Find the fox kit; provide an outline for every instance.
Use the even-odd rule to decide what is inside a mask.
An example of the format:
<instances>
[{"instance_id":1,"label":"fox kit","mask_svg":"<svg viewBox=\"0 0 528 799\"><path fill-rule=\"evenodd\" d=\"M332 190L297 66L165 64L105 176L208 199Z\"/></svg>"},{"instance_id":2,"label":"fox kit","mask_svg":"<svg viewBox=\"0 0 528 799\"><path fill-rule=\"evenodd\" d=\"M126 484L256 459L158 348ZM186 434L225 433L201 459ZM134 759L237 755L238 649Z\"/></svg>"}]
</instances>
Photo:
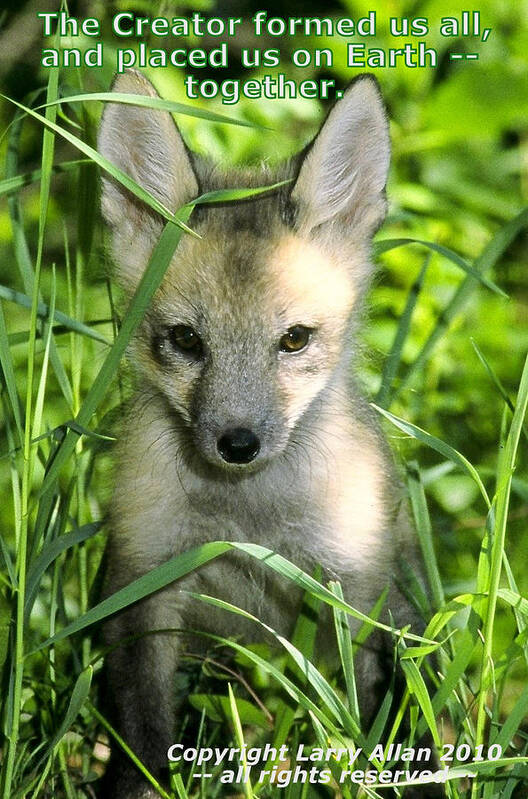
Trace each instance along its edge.
<instances>
[{"instance_id":1,"label":"fox kit","mask_svg":"<svg viewBox=\"0 0 528 799\"><path fill-rule=\"evenodd\" d=\"M201 239L184 235L130 350L138 384L120 437L116 486L112 505L106 594L110 594L174 556L206 542L223 539L263 544L311 574L320 563L324 579L339 579L347 600L357 609L368 613L386 585L390 587L387 604L396 625L416 623L416 616L398 589L397 555L413 560L412 538L397 479L376 422L354 383L355 328L372 269L369 260L371 238L385 216L385 189L390 153L388 122L375 80L360 75L337 102L308 150L274 172L266 168L224 173L188 152L169 112L111 103L105 107L99 137L100 152L173 211L203 192L225 187L260 186L291 179L278 190L249 200L197 208L189 222ZM290 583L249 557L230 553L112 618L106 625L106 640L113 648L107 659L107 676L117 730L154 775L163 781L176 713L173 686L183 637L167 631L184 628L258 639L260 631L231 614L189 598L187 590L218 596L256 615L281 634L290 636L302 599ZM102 211L111 228L116 278L128 295L136 288L164 222L110 177L103 177ZM108 773L106 794L116 799L157 797L130 760L115 754ZM376 686L385 682L383 642L363 651L357 665L363 719L375 710ZM149 81L132 70L116 79L114 91L157 96ZM321 650L332 652L331 617L322 616Z\"/></svg>"}]
</instances>

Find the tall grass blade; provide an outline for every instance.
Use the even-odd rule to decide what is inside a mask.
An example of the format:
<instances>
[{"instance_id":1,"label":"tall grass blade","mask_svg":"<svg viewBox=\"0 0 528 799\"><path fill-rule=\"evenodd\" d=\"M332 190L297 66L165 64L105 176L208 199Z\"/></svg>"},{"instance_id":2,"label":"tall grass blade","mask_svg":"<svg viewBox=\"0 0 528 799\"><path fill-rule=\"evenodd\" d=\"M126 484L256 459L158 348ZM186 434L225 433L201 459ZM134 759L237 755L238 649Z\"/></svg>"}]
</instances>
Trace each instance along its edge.
<instances>
[{"instance_id":1,"label":"tall grass blade","mask_svg":"<svg viewBox=\"0 0 528 799\"><path fill-rule=\"evenodd\" d=\"M347 733L357 738L362 734L357 725L337 694L319 671L293 644L262 621L246 611L229 603L211 596L189 592L190 596L198 600L241 616L252 621L262 627L273 636L286 650L306 679L306 681L317 693L337 722L343 725Z\"/></svg>"},{"instance_id":2,"label":"tall grass blade","mask_svg":"<svg viewBox=\"0 0 528 799\"><path fill-rule=\"evenodd\" d=\"M479 284L478 280L471 275L467 275L441 314L434 329L423 346L420 352L401 379L397 388L398 394L415 373L423 367L437 343L469 299ZM474 268L480 275L484 275L494 267L507 249L521 231L528 226L528 208L526 208L498 231L474 263Z\"/></svg>"},{"instance_id":3,"label":"tall grass blade","mask_svg":"<svg viewBox=\"0 0 528 799\"><path fill-rule=\"evenodd\" d=\"M75 422L83 427L88 427L92 417L106 393L113 379L130 340L138 327L149 304L163 277L181 237L182 229L171 223L167 223L151 257L146 270L131 301L120 330L103 364L85 397ZM41 493L45 493L53 485L62 467L75 449L77 436L71 429L63 441L42 485ZM188 219L192 209L187 207L182 213L183 219Z\"/></svg>"},{"instance_id":4,"label":"tall grass blade","mask_svg":"<svg viewBox=\"0 0 528 799\"><path fill-rule=\"evenodd\" d=\"M9 799L14 775L16 754L18 749L23 685L25 645L25 617L24 612L26 585L29 530L29 500L33 474L35 453L31 444L32 426L38 421L39 409L39 395L33 412L33 395L35 364L35 346L37 327L37 311L45 229L49 202L50 176L54 147L54 137L46 130L43 135L42 156L42 173L39 212L39 220L37 254L34 278L32 282L32 301L27 368L27 381L23 446L23 459L21 509L16 565L17 583L13 686L13 700L11 706L11 714L7 721L7 753L2 784L2 794L5 799ZM47 100L52 101L57 98L58 86L58 70L54 69L50 71L47 89ZM48 123L55 115L54 109L47 109Z\"/></svg>"},{"instance_id":5,"label":"tall grass blade","mask_svg":"<svg viewBox=\"0 0 528 799\"><path fill-rule=\"evenodd\" d=\"M46 640L33 651L37 652L108 617L135 602L168 585L188 573L231 549L231 544L224 542L214 542L210 544L206 544L170 560L139 578L96 605L60 631L54 636Z\"/></svg>"},{"instance_id":6,"label":"tall grass blade","mask_svg":"<svg viewBox=\"0 0 528 799\"><path fill-rule=\"evenodd\" d=\"M108 721L92 704L87 701L86 705L93 716L109 733L117 742L145 778L155 789L163 799L173 799L163 788L148 770L119 734Z\"/></svg>"},{"instance_id":7,"label":"tall grass blade","mask_svg":"<svg viewBox=\"0 0 528 799\"><path fill-rule=\"evenodd\" d=\"M234 548L245 552L261 561L268 567L295 583L299 587L308 591L329 605L343 610L350 615L384 631L421 644L435 643L418 635L398 630L370 618L335 596L327 589L286 559L259 545L223 541L208 543L177 556L147 573L99 603L55 635L42 643L35 652L78 632L162 588L213 559Z\"/></svg>"},{"instance_id":8,"label":"tall grass blade","mask_svg":"<svg viewBox=\"0 0 528 799\"><path fill-rule=\"evenodd\" d=\"M101 522L96 522L84 525L73 532L57 537L46 544L38 556L32 562L28 570L27 581L26 604L26 614L30 612L34 600L43 575L49 566L64 552L76 545L90 539L101 529Z\"/></svg>"},{"instance_id":9,"label":"tall grass blade","mask_svg":"<svg viewBox=\"0 0 528 799\"><path fill-rule=\"evenodd\" d=\"M9 341L2 304L0 301L0 363L2 370L3 377L20 441L23 441L23 434L22 411L17 389L15 372L10 349Z\"/></svg>"},{"instance_id":10,"label":"tall grass blade","mask_svg":"<svg viewBox=\"0 0 528 799\"><path fill-rule=\"evenodd\" d=\"M308 711L314 714L318 719L331 734L341 740L341 732L339 727L302 691L287 677L275 666L268 660L263 658L251 649L247 648L233 640L227 639L207 632L206 637L222 645L242 654L274 679L294 700L298 704Z\"/></svg>"},{"instance_id":11,"label":"tall grass blade","mask_svg":"<svg viewBox=\"0 0 528 799\"><path fill-rule=\"evenodd\" d=\"M380 388L376 397L376 403L382 407L389 408L393 392L393 384L400 367L404 345L409 333L412 317L419 295L421 291L431 256L429 254L424 260L419 274L409 292L404 310L400 318L392 346L383 366Z\"/></svg>"},{"instance_id":12,"label":"tall grass blade","mask_svg":"<svg viewBox=\"0 0 528 799\"><path fill-rule=\"evenodd\" d=\"M415 525L422 553L422 559L426 572L435 610L441 608L445 603L445 597L437 562L433 539L433 532L418 463L414 461L407 464L407 481Z\"/></svg>"},{"instance_id":13,"label":"tall grass blade","mask_svg":"<svg viewBox=\"0 0 528 799\"><path fill-rule=\"evenodd\" d=\"M228 693L231 712L231 716L234 728L236 742L241 752L241 758L243 766L244 774L243 788L246 799L253 799L254 796L251 783L249 776L244 737L241 723L234 694L230 683L228 683Z\"/></svg>"},{"instance_id":14,"label":"tall grass blade","mask_svg":"<svg viewBox=\"0 0 528 799\"><path fill-rule=\"evenodd\" d=\"M303 603L296 623L291 642L308 660L312 660L314 651L318 625L320 602L307 591L303 599ZM273 747L278 750L286 741L294 720L296 708L291 702L281 702L275 718ZM306 678L302 671L291 661L286 664L286 675L291 676L290 671L301 685L306 682ZM266 764L266 768L270 768L275 765L275 761ZM258 794L259 786L258 784L255 789Z\"/></svg>"},{"instance_id":15,"label":"tall grass blade","mask_svg":"<svg viewBox=\"0 0 528 799\"><path fill-rule=\"evenodd\" d=\"M416 426L371 403L372 407L388 419L391 423L404 432L435 450L463 469L476 483L489 509L491 504L487 492L477 471L469 461L460 453L449 445Z\"/></svg>"},{"instance_id":16,"label":"tall grass blade","mask_svg":"<svg viewBox=\"0 0 528 799\"><path fill-rule=\"evenodd\" d=\"M348 621L346 614L341 610L337 608L333 608L335 626L340 660L345 678L349 710L355 722L360 730L360 716L355 675L353 651L350 627ZM344 600L341 584L337 582L330 582L329 588L339 599Z\"/></svg>"},{"instance_id":17,"label":"tall grass blade","mask_svg":"<svg viewBox=\"0 0 528 799\"><path fill-rule=\"evenodd\" d=\"M409 238L403 238L399 239L393 239L379 240L374 244L373 249L375 257L383 253L398 247L411 244L418 244L424 246L441 255L463 270L470 276L481 283L486 287L503 297L508 298L508 295L494 283L486 278L479 270L469 265L463 258L453 251L441 245L431 242Z\"/></svg>"},{"instance_id":18,"label":"tall grass blade","mask_svg":"<svg viewBox=\"0 0 528 799\"><path fill-rule=\"evenodd\" d=\"M102 169L107 172L133 194L168 221L173 222L192 234L182 218L176 215L126 174L109 161L96 150L78 137L24 105L4 95L0 94L2 98L12 103L38 121L46 128L47 132L51 131L65 139L77 149L86 155Z\"/></svg>"},{"instance_id":19,"label":"tall grass blade","mask_svg":"<svg viewBox=\"0 0 528 799\"><path fill-rule=\"evenodd\" d=\"M107 345L110 343L107 338L90 327L70 317L61 311L55 310L52 317L56 322L68 329ZM31 309L31 300L27 295L0 284L0 297L15 303L22 307ZM37 308L37 314L39 318L46 319L50 317L50 307L43 302L39 302Z\"/></svg>"},{"instance_id":20,"label":"tall grass blade","mask_svg":"<svg viewBox=\"0 0 528 799\"><path fill-rule=\"evenodd\" d=\"M76 681L73 690L64 718L60 726L49 745L48 750L41 760L41 763L58 745L64 736L70 728L84 705L89 695L93 674L93 668L89 666L81 672Z\"/></svg>"},{"instance_id":21,"label":"tall grass blade","mask_svg":"<svg viewBox=\"0 0 528 799\"><path fill-rule=\"evenodd\" d=\"M42 169L37 169L21 175L16 175L0 180L0 196L13 193L31 184L40 180L42 176ZM80 165L92 163L89 159L78 159L55 164L52 168L52 173L55 174L67 173L77 169Z\"/></svg>"},{"instance_id":22,"label":"tall grass blade","mask_svg":"<svg viewBox=\"0 0 528 799\"><path fill-rule=\"evenodd\" d=\"M22 208L19 197L12 195L8 197L8 209L12 230L15 258L29 302L29 308L31 308L35 277L32 260L24 228ZM8 144L8 150L6 160L6 173L9 177L17 170L22 120L21 112L17 111ZM72 391L60 357L56 349L55 344L52 340L50 355L52 365L64 398L70 408L72 404ZM47 191L49 198L49 177L47 185L41 186L41 194L44 190L43 200ZM51 167L50 158L48 154L46 167L49 171ZM42 300L39 292L39 305ZM43 175L41 170L41 181Z\"/></svg>"},{"instance_id":23,"label":"tall grass blade","mask_svg":"<svg viewBox=\"0 0 528 799\"><path fill-rule=\"evenodd\" d=\"M260 125L247 121L236 119L204 109L158 97L152 97L144 95L113 92L96 92L77 95L66 95L55 101L38 106L39 111L52 105L60 105L68 103L82 103L96 101L130 105L166 111L192 117L204 119L211 122L260 129L265 129Z\"/></svg>"},{"instance_id":24,"label":"tall grass blade","mask_svg":"<svg viewBox=\"0 0 528 799\"><path fill-rule=\"evenodd\" d=\"M490 578L488 593L483 605L484 619L484 627L483 632L484 642L482 658L480 690L478 704L475 745L483 744L486 719L487 688L491 675L492 661L492 651L496 609L505 543L507 521L512 479L520 436L528 406L528 358L527 356L522 374L514 413L505 446L500 452L497 470L497 490L494 498L495 520L493 535L491 539ZM476 780L473 785L472 796L477 797L478 784Z\"/></svg>"},{"instance_id":25,"label":"tall grass blade","mask_svg":"<svg viewBox=\"0 0 528 799\"><path fill-rule=\"evenodd\" d=\"M428 691L422 676L414 660L400 659L400 664L405 676L410 693L414 695L416 699L437 747L441 746L441 740L436 721L435 714Z\"/></svg>"},{"instance_id":26,"label":"tall grass blade","mask_svg":"<svg viewBox=\"0 0 528 799\"><path fill-rule=\"evenodd\" d=\"M514 413L515 409L514 403L513 403L501 381L473 338L471 338L472 345L479 360L504 401L511 412ZM522 431L526 439L528 440L528 431L525 425L523 425Z\"/></svg>"},{"instance_id":27,"label":"tall grass blade","mask_svg":"<svg viewBox=\"0 0 528 799\"><path fill-rule=\"evenodd\" d=\"M174 783L178 799L189 799L188 795L182 780L181 775L177 774L174 777Z\"/></svg>"},{"instance_id":28,"label":"tall grass blade","mask_svg":"<svg viewBox=\"0 0 528 799\"><path fill-rule=\"evenodd\" d=\"M237 542L231 542L234 548L245 552L258 559L268 567L297 584L302 589L311 592L313 596L317 597L330 606L339 608L361 621L371 628L376 628L405 639L418 641L422 643L434 643L417 635L405 632L382 623L359 611L346 602L341 600L306 573L282 556L262 546L256 544Z\"/></svg>"}]
</instances>

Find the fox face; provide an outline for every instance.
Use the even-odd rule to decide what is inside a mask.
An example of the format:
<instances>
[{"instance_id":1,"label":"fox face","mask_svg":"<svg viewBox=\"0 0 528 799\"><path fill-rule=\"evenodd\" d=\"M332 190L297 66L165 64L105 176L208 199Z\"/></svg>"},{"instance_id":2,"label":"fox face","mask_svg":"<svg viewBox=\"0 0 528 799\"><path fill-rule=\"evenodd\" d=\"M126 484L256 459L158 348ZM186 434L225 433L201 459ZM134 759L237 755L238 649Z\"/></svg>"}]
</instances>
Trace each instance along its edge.
<instances>
[{"instance_id":1,"label":"fox face","mask_svg":"<svg viewBox=\"0 0 528 799\"><path fill-rule=\"evenodd\" d=\"M371 237L385 213L384 189L389 161L388 125L374 80L364 77L356 81L333 109L310 149L272 174L268 169L223 173L189 155L168 112L109 104L104 112L99 141L101 152L173 211L204 191L289 181L276 192L243 202L198 208L189 222L201 239L184 235L131 350L141 381L151 384L163 398L187 442L186 455L213 469L246 472L257 470L286 451L301 417L323 404L337 374L348 367L351 353L350 334L370 272L368 251ZM118 279L127 293L136 287L163 224L116 182L103 179L103 212L113 231L113 247ZM116 79L115 91L156 96L153 87L139 73L129 72Z\"/></svg>"},{"instance_id":2,"label":"fox face","mask_svg":"<svg viewBox=\"0 0 528 799\"><path fill-rule=\"evenodd\" d=\"M178 258L164 282L135 345L135 361L144 377L154 384L187 427L194 447L205 460L224 469L256 468L284 449L299 417L313 403L327 385L342 354L344 332L353 301L352 287L344 265L332 261L316 244L305 242L285 232L274 241L264 241L250 232L240 233L231 244L222 235L204 231L204 241L188 238L179 251Z\"/></svg>"}]
</instances>

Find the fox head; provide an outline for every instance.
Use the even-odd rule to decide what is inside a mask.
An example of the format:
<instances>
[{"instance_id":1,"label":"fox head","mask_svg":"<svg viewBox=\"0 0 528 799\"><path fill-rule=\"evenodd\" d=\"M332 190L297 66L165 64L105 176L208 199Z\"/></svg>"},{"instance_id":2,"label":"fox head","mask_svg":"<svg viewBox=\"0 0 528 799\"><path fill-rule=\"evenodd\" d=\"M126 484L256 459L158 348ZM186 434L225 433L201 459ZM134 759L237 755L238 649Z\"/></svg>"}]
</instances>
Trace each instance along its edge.
<instances>
[{"instance_id":1,"label":"fox head","mask_svg":"<svg viewBox=\"0 0 528 799\"><path fill-rule=\"evenodd\" d=\"M225 174L188 152L169 112L109 103L104 110L98 144L102 154L173 211L205 191L243 186L260 186L289 178L291 182L274 193L236 203L198 207L188 223L202 238L184 235L131 349L140 377L162 395L176 425L188 436L193 455L217 468L242 471L257 469L284 452L306 415L319 413L331 391L342 381L349 367L349 332L368 278L370 239L385 216L385 188L390 156L388 125L376 82L368 76L359 76L332 109L316 138L304 152L272 173L263 168ZM111 228L117 279L127 293L134 291L161 231L164 221L111 178L103 177L102 211ZM141 74L130 71L116 79L113 91L158 96L152 86Z\"/></svg>"}]
</instances>

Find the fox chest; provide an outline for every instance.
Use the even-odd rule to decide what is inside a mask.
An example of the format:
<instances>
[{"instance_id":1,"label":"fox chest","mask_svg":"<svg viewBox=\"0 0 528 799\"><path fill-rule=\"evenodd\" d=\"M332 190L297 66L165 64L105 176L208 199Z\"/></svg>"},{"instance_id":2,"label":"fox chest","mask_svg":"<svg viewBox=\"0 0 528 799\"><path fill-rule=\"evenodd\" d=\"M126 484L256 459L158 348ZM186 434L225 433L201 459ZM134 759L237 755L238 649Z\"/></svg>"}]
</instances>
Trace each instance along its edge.
<instances>
[{"instance_id":1,"label":"fox chest","mask_svg":"<svg viewBox=\"0 0 528 799\"><path fill-rule=\"evenodd\" d=\"M298 485L288 475L269 486L247 484L243 490L228 485L213 488L209 486L172 484L171 490L152 490L152 480L142 491L141 480L136 480L133 487L123 486L116 496L114 515L116 532L140 570L143 562L146 570L176 555L211 541L234 541L258 544L278 553L310 572L315 563L323 564L330 576L339 577L341 573L370 571L373 563L380 563L391 550L390 527L385 501L376 474L364 467L347 472L342 470L322 479L317 479Z\"/></svg>"}]
</instances>

